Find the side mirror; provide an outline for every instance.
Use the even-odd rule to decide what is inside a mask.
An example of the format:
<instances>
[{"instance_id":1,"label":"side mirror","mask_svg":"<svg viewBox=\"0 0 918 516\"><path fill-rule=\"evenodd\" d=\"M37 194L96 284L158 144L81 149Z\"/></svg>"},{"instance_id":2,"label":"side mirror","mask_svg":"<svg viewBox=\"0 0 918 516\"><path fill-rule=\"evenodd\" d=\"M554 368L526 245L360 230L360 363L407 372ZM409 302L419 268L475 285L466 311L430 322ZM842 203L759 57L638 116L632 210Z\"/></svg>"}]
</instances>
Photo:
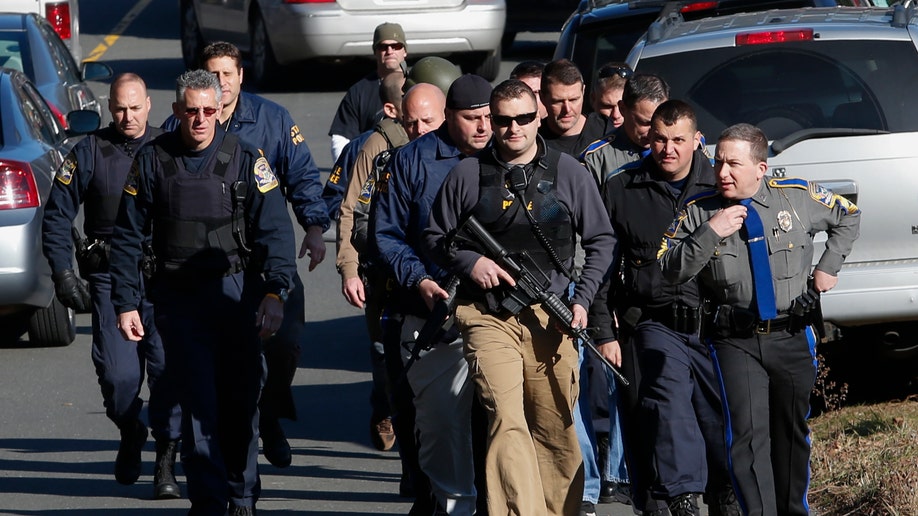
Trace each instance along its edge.
<instances>
[{"instance_id":1,"label":"side mirror","mask_svg":"<svg viewBox=\"0 0 918 516\"><path fill-rule=\"evenodd\" d=\"M101 116L95 110L78 110L70 112L66 116L69 128L67 132L69 136L89 133L99 128L101 124Z\"/></svg>"},{"instance_id":2,"label":"side mirror","mask_svg":"<svg viewBox=\"0 0 918 516\"><path fill-rule=\"evenodd\" d=\"M112 77L113 71L110 66L104 63L93 61L83 61L81 68L81 74L84 80L97 80L95 81L106 79Z\"/></svg>"}]
</instances>

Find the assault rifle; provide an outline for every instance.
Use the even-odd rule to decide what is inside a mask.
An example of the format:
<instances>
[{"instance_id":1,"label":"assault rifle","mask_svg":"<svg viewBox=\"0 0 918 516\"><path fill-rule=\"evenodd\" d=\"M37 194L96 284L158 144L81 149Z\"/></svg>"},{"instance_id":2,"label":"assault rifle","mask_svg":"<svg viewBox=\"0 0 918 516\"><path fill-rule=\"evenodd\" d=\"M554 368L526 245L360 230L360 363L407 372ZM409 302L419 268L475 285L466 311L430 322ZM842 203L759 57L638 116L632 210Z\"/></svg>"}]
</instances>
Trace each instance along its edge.
<instances>
[{"instance_id":1,"label":"assault rifle","mask_svg":"<svg viewBox=\"0 0 918 516\"><path fill-rule=\"evenodd\" d=\"M578 326L572 326L573 313L557 295L547 290L543 285L550 282L550 278L541 270L537 269L545 281L543 282L531 271L512 257L506 249L471 215L464 224L463 228L468 232L475 242L484 247L487 256L509 272L516 279L516 286L508 291L508 295L501 301L501 307L516 315L525 307L538 303L561 327L565 334L580 341L592 351L612 373L622 386L628 386L629 382L618 369L599 352L587 330Z\"/></svg>"},{"instance_id":2,"label":"assault rifle","mask_svg":"<svg viewBox=\"0 0 918 516\"><path fill-rule=\"evenodd\" d=\"M416 337L410 351L410 355L403 368L403 375L406 376L409 369L420 357L420 353L433 347L445 332L449 330L453 322L450 317L455 309L456 301L456 292L460 281L457 276L452 276L445 289L448 294L447 299L437 300L430 315Z\"/></svg>"}]
</instances>

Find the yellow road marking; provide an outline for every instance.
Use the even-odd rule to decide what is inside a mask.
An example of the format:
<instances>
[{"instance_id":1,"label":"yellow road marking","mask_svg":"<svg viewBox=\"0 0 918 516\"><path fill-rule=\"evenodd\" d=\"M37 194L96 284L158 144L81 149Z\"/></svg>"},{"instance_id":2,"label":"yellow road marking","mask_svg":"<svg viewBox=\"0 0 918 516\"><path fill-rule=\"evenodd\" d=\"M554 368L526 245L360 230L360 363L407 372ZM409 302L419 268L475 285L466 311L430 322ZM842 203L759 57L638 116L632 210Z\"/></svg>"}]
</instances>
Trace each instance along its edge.
<instances>
[{"instance_id":1,"label":"yellow road marking","mask_svg":"<svg viewBox=\"0 0 918 516\"><path fill-rule=\"evenodd\" d=\"M109 35L107 35L103 38L103 42L96 46L84 61L96 61L100 59L104 53L116 43L120 36L140 14L153 0L140 0L134 6L119 22Z\"/></svg>"}]
</instances>

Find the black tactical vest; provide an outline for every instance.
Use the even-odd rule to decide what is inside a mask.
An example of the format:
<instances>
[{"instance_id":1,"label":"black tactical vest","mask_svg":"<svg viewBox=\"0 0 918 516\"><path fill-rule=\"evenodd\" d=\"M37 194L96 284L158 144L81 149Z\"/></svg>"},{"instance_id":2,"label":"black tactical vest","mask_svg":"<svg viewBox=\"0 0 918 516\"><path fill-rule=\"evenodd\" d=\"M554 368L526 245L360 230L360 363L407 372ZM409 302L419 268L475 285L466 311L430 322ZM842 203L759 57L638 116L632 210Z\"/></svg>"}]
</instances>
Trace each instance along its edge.
<instances>
[{"instance_id":1,"label":"black tactical vest","mask_svg":"<svg viewBox=\"0 0 918 516\"><path fill-rule=\"evenodd\" d=\"M111 237L126 178L130 170L134 155L143 144L162 133L162 130L148 126L139 142L128 147L124 142L124 137L111 127L100 130L91 141L93 165L93 175L86 191L83 205L85 218L84 228L88 238L106 240Z\"/></svg>"},{"instance_id":2,"label":"black tactical vest","mask_svg":"<svg viewBox=\"0 0 918 516\"><path fill-rule=\"evenodd\" d=\"M518 197L513 195L507 187L507 170L498 162L491 152L482 152L480 156L480 200L471 213L493 235L495 239L512 253L520 256L524 252L529 255L531 263L546 273L557 268L548 251L539 241L535 234L536 230L524 212ZM534 162L528 166L531 177L524 195L529 204L528 208L561 263L565 263L573 256L575 244L570 211L555 196L557 169L560 157L559 152L549 148Z\"/></svg>"},{"instance_id":3,"label":"black tactical vest","mask_svg":"<svg viewBox=\"0 0 918 516\"><path fill-rule=\"evenodd\" d=\"M227 133L218 147L196 173L187 172L182 159L182 151L177 132L174 138L161 139L155 146L158 165L155 172L153 248L157 261L157 270L167 274L181 272L192 274L202 273L210 277L237 272L242 268L237 243L233 234L234 209L233 183L237 181L241 157L237 135Z\"/></svg>"}]
</instances>

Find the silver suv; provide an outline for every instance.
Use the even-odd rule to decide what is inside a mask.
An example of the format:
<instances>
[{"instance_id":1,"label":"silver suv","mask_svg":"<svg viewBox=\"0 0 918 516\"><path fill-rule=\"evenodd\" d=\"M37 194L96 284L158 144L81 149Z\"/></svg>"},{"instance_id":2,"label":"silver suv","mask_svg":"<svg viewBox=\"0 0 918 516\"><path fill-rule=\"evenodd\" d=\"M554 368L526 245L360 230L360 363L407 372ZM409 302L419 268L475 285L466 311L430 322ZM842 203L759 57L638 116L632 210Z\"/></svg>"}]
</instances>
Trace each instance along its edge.
<instances>
[{"instance_id":1,"label":"silver suv","mask_svg":"<svg viewBox=\"0 0 918 516\"><path fill-rule=\"evenodd\" d=\"M671 97L689 101L697 110L700 128L712 142L725 127L741 121L756 124L772 140L769 158L770 173L775 176L800 177L815 181L854 201L862 211L861 235L840 274L838 286L823 297L824 316L832 327L859 332L875 332L893 355L914 354L918 349L914 333L918 319L918 104L911 94L918 81L918 16L914 7L890 8L803 8L734 15L684 22L677 13L656 21L627 57L637 72L660 74L672 85ZM817 240L816 257L820 256L824 238Z\"/></svg>"}]
</instances>

